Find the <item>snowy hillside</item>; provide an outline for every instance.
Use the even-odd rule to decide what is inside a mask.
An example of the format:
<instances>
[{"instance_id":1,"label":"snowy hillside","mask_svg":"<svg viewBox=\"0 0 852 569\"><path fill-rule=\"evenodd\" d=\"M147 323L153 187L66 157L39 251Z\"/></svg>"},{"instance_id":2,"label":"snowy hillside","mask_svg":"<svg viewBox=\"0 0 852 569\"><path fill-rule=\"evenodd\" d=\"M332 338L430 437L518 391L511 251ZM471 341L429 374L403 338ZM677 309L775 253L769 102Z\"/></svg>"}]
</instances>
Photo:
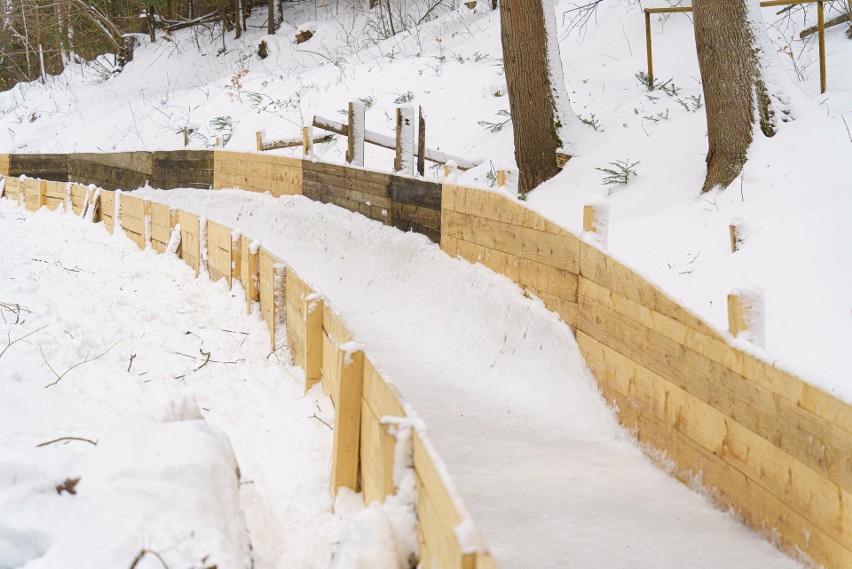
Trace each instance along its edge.
<instances>
[{"instance_id":1,"label":"snowy hillside","mask_svg":"<svg viewBox=\"0 0 852 569\"><path fill-rule=\"evenodd\" d=\"M845 221L852 207L847 163L852 154L852 46L841 25L827 30L828 93L819 95L816 36L799 41L798 32L816 21L813 6L778 14L778 8L763 9L771 39L791 80L794 117L773 139L757 139L742 178L726 191L700 195L706 149L705 120L689 15L655 16L652 21L656 77L669 89L649 92L636 76L646 65L642 9L651 2L605 0L582 26L571 1L557 2L563 61L574 110L587 123L577 134L579 153L558 176L530 195L529 205L571 229L581 230L582 206L595 200L610 206L609 247L717 327L726 329L726 294L736 287L761 287L766 298L766 351L770 358L850 400L852 353L842 348L852 342L852 229ZM224 53L219 29L178 32L151 45L145 40L121 75L110 76L108 55L95 64L74 67L45 84L22 84L0 96L0 152L100 151L183 148L183 128L191 129L190 148L210 148L218 138L231 150L254 150L256 131L264 130L266 139L295 138L315 114L340 121L348 100L361 99L367 106L367 129L391 134L394 107L404 102L422 106L427 115L427 145L484 163L459 177L462 183L492 185L494 169L514 167L513 144L501 58L498 15L481 3L472 10L463 5L424 25L380 41L364 12L338 5L285 4L285 24L274 37L262 35L263 14L256 11L247 34L239 41L226 36ZM636 176L625 186L604 186L599 169L619 160L637 161ZM321 161L343 162L344 138L314 148ZM392 152L367 145L366 166L389 171ZM727 226L735 221L743 228L743 248L731 255ZM300 27L316 32L309 41L297 45L293 38ZM266 40L271 56L261 60L256 53L259 41ZM843 3L829 3L828 16Z\"/></svg>"}]
</instances>

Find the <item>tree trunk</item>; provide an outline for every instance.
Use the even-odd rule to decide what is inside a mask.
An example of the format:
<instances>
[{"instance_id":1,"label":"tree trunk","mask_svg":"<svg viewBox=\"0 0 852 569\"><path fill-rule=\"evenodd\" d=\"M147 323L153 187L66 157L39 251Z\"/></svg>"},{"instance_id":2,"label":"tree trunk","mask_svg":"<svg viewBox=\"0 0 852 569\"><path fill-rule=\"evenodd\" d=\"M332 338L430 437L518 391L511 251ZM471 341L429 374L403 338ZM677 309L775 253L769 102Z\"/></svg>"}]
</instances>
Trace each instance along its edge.
<instances>
[{"instance_id":1,"label":"tree trunk","mask_svg":"<svg viewBox=\"0 0 852 569\"><path fill-rule=\"evenodd\" d=\"M268 0L268 34L271 35L275 33L276 29L276 21L275 8L276 0Z\"/></svg>"},{"instance_id":2,"label":"tree trunk","mask_svg":"<svg viewBox=\"0 0 852 569\"><path fill-rule=\"evenodd\" d=\"M557 150L569 148L565 133L570 109L563 79L556 41L556 21L552 0L504 0L500 3L501 33L504 63L514 135L516 161L519 171L519 191L524 194L558 173Z\"/></svg>"},{"instance_id":3,"label":"tree trunk","mask_svg":"<svg viewBox=\"0 0 852 569\"><path fill-rule=\"evenodd\" d=\"M154 21L154 9L153 5L148 5L146 12L146 20L148 28L151 43L156 43L156 33Z\"/></svg>"},{"instance_id":4,"label":"tree trunk","mask_svg":"<svg viewBox=\"0 0 852 569\"><path fill-rule=\"evenodd\" d=\"M242 0L237 0L233 2L234 8L234 15L236 31L235 34L235 39L240 39L242 35L243 15Z\"/></svg>"},{"instance_id":5,"label":"tree trunk","mask_svg":"<svg viewBox=\"0 0 852 569\"><path fill-rule=\"evenodd\" d=\"M716 187L725 188L739 176L745 163L758 118L760 128L767 137L775 134L775 124L771 101L763 75L760 58L774 55L761 52L756 34L765 33L758 0L696 0L693 4L696 43L704 93L709 145L706 178L701 191L706 192Z\"/></svg>"}]
</instances>

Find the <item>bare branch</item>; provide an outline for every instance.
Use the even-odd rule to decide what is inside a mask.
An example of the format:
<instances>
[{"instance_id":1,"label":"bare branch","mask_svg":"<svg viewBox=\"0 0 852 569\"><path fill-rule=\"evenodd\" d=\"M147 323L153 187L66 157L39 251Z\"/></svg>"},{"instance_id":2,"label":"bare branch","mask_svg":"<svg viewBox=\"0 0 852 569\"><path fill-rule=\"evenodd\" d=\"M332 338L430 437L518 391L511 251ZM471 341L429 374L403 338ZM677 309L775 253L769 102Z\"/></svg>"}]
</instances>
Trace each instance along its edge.
<instances>
[{"instance_id":1,"label":"bare branch","mask_svg":"<svg viewBox=\"0 0 852 569\"><path fill-rule=\"evenodd\" d=\"M1 352L0 350L0 359L10 347L16 343L21 341L30 336L48 327L45 325L15 340L11 340L11 332L7 333L8 342L6 348L5 346Z\"/></svg>"},{"instance_id":2,"label":"bare branch","mask_svg":"<svg viewBox=\"0 0 852 569\"><path fill-rule=\"evenodd\" d=\"M44 355L42 350L42 356L46 365L53 372L57 379L52 383L45 385L45 389L57 384L72 370L84 364L95 361L102 357L116 346L121 341L118 341L95 357L89 358L88 352L85 359L71 366L61 374L59 374L52 368ZM41 352L41 345L40 350Z\"/></svg>"},{"instance_id":3,"label":"bare branch","mask_svg":"<svg viewBox=\"0 0 852 569\"><path fill-rule=\"evenodd\" d=\"M67 441L80 441L89 443L97 447L97 442L92 440L80 437L70 436L65 436L49 441L41 443L36 445L36 448L44 447L58 442Z\"/></svg>"}]
</instances>

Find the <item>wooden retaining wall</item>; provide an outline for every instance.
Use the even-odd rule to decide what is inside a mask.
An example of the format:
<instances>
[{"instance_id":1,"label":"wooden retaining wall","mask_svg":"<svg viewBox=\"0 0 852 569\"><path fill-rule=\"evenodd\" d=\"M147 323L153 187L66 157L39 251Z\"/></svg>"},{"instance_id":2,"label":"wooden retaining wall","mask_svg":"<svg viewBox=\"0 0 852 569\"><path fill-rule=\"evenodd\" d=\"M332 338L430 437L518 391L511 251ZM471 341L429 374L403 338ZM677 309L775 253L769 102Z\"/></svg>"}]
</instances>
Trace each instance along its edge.
<instances>
[{"instance_id":1,"label":"wooden retaining wall","mask_svg":"<svg viewBox=\"0 0 852 569\"><path fill-rule=\"evenodd\" d=\"M449 254L480 263L508 277L560 315L574 330L581 350L607 400L614 406L622 423L636 432L639 440L676 463L676 477L687 482L698 476L723 506L735 509L751 527L767 533L793 554L798 550L828 568L852 567L852 406L735 347L728 336L712 328L631 269L516 201L496 192L421 181L299 159L216 151L213 184L216 188L236 186L277 195L302 193L313 199L334 203L390 225L427 234ZM305 369L307 387L319 381L334 400L341 392L340 346L352 339L345 326L310 286L268 254L252 253L252 241L244 235L232 243L231 269L246 291L248 305L258 301L274 338L276 322L285 314L287 340L296 363ZM394 415L399 410L373 379L374 369L366 358L357 374L370 402L347 408L359 417L359 485L370 498L388 494L387 431L379 413ZM223 231L213 230L222 251L212 251L208 232L208 259L199 261L199 218L151 203L152 247L164 250L170 228L181 221L181 256L197 270L203 261L214 276L225 277ZM453 534L440 534L428 520L431 506L441 510L441 529L453 528L464 514L461 505L455 515L439 492L423 491L421 529L426 560L431 553L453 567L458 557L452 546L438 545ZM41 183L6 178L6 198L25 197L27 207L56 205L59 194ZM110 192L103 192L99 219L112 232L114 200ZM72 186L73 210L79 210L84 186ZM0 172L10 169L14 156L0 156ZM488 556L473 561L463 555L461 563L493 564ZM352 466L341 472L341 480L352 480Z\"/></svg>"},{"instance_id":2,"label":"wooden retaining wall","mask_svg":"<svg viewBox=\"0 0 852 569\"><path fill-rule=\"evenodd\" d=\"M733 346L728 335L717 332L634 271L513 200L495 192L446 185L444 191L442 248L449 254L482 263L512 279L539 298L575 329L578 344L607 401L614 406L622 423L637 433L638 439L676 464L676 476L686 483L697 479L713 492L722 506L734 508L754 529L771 533L789 553L803 552L818 563L833 569L852 566L852 406Z\"/></svg>"},{"instance_id":3,"label":"wooden retaining wall","mask_svg":"<svg viewBox=\"0 0 852 569\"><path fill-rule=\"evenodd\" d=\"M179 223L181 239L177 254L199 274L209 274L212 279L228 279L231 284L239 284L245 292L248 311L254 311L268 323L273 350L277 338L289 344L296 364L305 368L305 391L318 382L335 404L335 419L330 491L334 493L343 486L362 492L366 503L381 501L397 493L394 474L397 439L391 432L390 417L398 423L406 418L404 399L364 352L365 346L352 343L353 336L345 322L314 289L280 259L247 236L188 212L101 189L99 213L93 221L101 221L110 232L123 231L141 248L151 247L158 251L165 250L172 229ZM446 569L488 569L497 567L487 552L463 551L455 529L462 522L470 523L469 517L450 480L443 473L448 472L419 426L411 424L413 439L410 461L419 497L415 505L419 521L418 538L422 567ZM17 201L22 194L30 210L39 209L40 196L46 195L46 181L6 178L6 198ZM206 257L201 246L202 235L206 241ZM117 219L114 213L116 200L120 203ZM78 190L89 187L77 185Z\"/></svg>"}]
</instances>

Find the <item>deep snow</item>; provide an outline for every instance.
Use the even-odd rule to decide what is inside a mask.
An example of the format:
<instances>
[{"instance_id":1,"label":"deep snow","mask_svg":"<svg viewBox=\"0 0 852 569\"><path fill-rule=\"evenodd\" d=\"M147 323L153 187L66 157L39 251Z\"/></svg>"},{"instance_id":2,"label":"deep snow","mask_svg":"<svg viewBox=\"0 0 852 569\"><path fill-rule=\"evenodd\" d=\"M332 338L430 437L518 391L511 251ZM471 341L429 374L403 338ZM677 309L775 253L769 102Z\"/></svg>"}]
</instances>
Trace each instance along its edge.
<instances>
[{"instance_id":1,"label":"deep snow","mask_svg":"<svg viewBox=\"0 0 852 569\"><path fill-rule=\"evenodd\" d=\"M248 234L289 265L339 312L385 379L395 383L421 420L500 566L505 569L534 567L667 568L698 567L795 567L799 566L708 500L669 477L643 454L632 435L623 430L598 392L568 326L536 300L527 299L513 282L488 270L448 256L421 234L403 233L334 206L311 201L301 196L279 198L241 191L170 190L143 189L135 194L190 211Z\"/></svg>"},{"instance_id":2,"label":"deep snow","mask_svg":"<svg viewBox=\"0 0 852 569\"><path fill-rule=\"evenodd\" d=\"M649 92L634 75L645 69L643 7L666 5L663 1L603 0L585 26L572 27L574 1L564 0L555 4L565 75L574 112L589 123L577 135L577 152L563 173L531 194L528 204L568 228L580 231L583 204L605 200L610 208L609 248L721 330L726 328L725 296L735 287L761 287L766 295L766 357L848 400L852 400L848 370L852 363L852 351L844 349L852 340L852 229L845 220L852 208L847 162L852 155L852 46L841 25L827 31L828 93L819 95L816 35L801 41L797 32L815 22L815 6L797 7L778 16L779 7L763 9L770 41L790 83L785 88L795 121L783 124L772 140L757 138L742 178L726 191L700 195L706 149L706 128L690 17L684 13L652 17L655 75L670 90ZM193 128L190 148L210 148L218 137L230 150L254 150L256 130L264 130L266 139L295 138L315 114L342 121L347 101L360 99L367 107L366 128L392 135L394 107L404 103L424 106L429 146L471 159L483 159L482 166L459 176L462 183L492 185L495 168L514 167L511 124L502 113L509 110L501 61L498 17L481 1L473 11L461 5L426 24L383 41L377 39L362 8L339 3L285 3L285 26L273 37L262 35L263 10L257 11L243 40L227 39L228 50L220 55L220 30L180 32L153 45L143 41L133 62L113 78L98 65L76 66L46 84L21 84L0 96L0 151L37 152L183 148L183 127ZM603 186L601 169L618 160L638 161L637 174L626 186ZM334 142L315 146L315 154L323 161L343 162L345 139L337 136ZM393 153L368 145L365 151L366 167L389 170ZM743 249L734 255L729 252L728 224L740 218L745 226ZM305 25L316 32L310 42L295 44L293 35ZM271 56L261 61L254 52L260 39L268 41ZM827 19L845 3L828 3Z\"/></svg>"},{"instance_id":3,"label":"deep snow","mask_svg":"<svg viewBox=\"0 0 852 569\"><path fill-rule=\"evenodd\" d=\"M27 213L8 200L0 199L0 355L0 568L128 567L143 548L158 552L170 567L250 568L284 567L325 568L350 518L360 510L351 496L334 515L328 489L331 440L332 404L316 389L302 398L302 376L284 351L269 354L267 329L257 315L246 315L243 292L199 278L178 258L141 251L123 235L111 236L101 227L58 212ZM76 495L58 494L54 487L77 477ZM63 441L40 447L35 445L71 435L97 442ZM160 566L150 554L138 567Z\"/></svg>"}]
</instances>

